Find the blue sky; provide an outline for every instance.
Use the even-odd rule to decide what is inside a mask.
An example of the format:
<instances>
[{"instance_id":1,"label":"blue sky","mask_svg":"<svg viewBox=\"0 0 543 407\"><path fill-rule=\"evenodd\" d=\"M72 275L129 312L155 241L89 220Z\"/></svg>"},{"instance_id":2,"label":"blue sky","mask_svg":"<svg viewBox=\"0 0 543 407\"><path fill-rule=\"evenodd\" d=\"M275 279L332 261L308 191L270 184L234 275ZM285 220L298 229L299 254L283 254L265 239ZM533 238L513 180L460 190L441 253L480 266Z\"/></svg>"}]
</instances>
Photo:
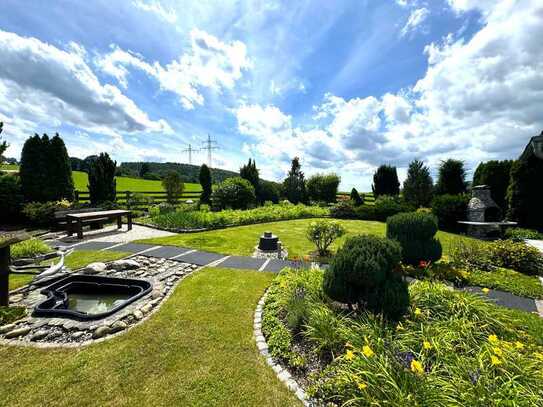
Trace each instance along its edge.
<instances>
[{"instance_id":1,"label":"blue sky","mask_svg":"<svg viewBox=\"0 0 543 407\"><path fill-rule=\"evenodd\" d=\"M331 1L169 1L163 0L101 1L30 1L4 0L0 20L0 120L5 122L4 136L11 145L7 155L18 157L24 139L35 132L61 133L71 155L80 157L106 150L118 161L142 160L188 162L187 146L200 147L209 133L221 147L215 152L213 165L235 170L250 157L255 158L264 178L282 180L294 155L300 156L305 173L335 172L342 176L342 189L370 190L372 173L380 163L396 165L402 178L410 159L424 159L434 172L440 160L450 157L463 159L471 170L480 160L516 158L529 138L543 130L541 107L543 100L543 55L536 38L543 38L543 8L539 1L447 0ZM195 165L207 161L207 153L193 155Z\"/></svg>"}]
</instances>

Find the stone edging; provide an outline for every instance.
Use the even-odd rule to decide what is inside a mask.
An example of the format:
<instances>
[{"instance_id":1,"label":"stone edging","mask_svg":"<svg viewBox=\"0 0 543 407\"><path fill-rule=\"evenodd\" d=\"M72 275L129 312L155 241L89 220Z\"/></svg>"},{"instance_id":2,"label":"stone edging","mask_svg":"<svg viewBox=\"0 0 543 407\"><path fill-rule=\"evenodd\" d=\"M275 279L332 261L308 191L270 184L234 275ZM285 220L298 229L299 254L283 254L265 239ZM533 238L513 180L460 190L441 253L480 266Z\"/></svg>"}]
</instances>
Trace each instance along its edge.
<instances>
[{"instance_id":1,"label":"stone edging","mask_svg":"<svg viewBox=\"0 0 543 407\"><path fill-rule=\"evenodd\" d=\"M143 318L136 323L128 326L127 328L107 335L103 337L89 340L82 342L72 342L68 343L52 342L32 342L22 341L15 339L10 339L0 338L0 345L7 346L37 348L46 348L69 349L80 348L95 344L101 343L122 335L128 332L134 328L141 325L153 316L157 312L158 312L174 292L179 284L187 277L203 269L205 266L201 266L194 269L177 280L171 288L166 294L149 313L145 314Z\"/></svg>"},{"instance_id":2,"label":"stone edging","mask_svg":"<svg viewBox=\"0 0 543 407\"><path fill-rule=\"evenodd\" d=\"M262 356L265 357L267 364L273 369L276 374L278 379L287 386L288 389L295 394L298 399L302 402L304 406L312 406L303 388L299 385L286 368L282 366L270 356L267 343L262 331L262 320L263 308L267 294L268 293L264 293L256 308L254 318L254 335L257 347Z\"/></svg>"}]
</instances>

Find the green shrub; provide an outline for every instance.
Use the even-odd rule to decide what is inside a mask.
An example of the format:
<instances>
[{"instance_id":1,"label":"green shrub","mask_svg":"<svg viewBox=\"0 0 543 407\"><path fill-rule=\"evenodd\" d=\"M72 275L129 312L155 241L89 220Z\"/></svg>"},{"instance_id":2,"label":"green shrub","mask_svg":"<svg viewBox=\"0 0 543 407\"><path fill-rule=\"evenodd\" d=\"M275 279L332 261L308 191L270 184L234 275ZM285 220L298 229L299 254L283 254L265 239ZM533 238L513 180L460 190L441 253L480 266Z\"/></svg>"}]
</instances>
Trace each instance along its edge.
<instances>
[{"instance_id":1,"label":"green shrub","mask_svg":"<svg viewBox=\"0 0 543 407\"><path fill-rule=\"evenodd\" d=\"M200 202L205 204L209 204L210 202L212 191L212 180L211 173L209 168L206 164L202 164L200 168L199 177L199 181L202 187L202 192L200 196Z\"/></svg>"},{"instance_id":2,"label":"green shrub","mask_svg":"<svg viewBox=\"0 0 543 407\"><path fill-rule=\"evenodd\" d=\"M440 259L442 254L442 248L440 242L434 237L438 230L437 219L432 215L416 212L403 213L392 216L387 219L387 237L398 241L402 247L402 261L407 264L417 265L422 261L429 261L434 262Z\"/></svg>"},{"instance_id":3,"label":"green shrub","mask_svg":"<svg viewBox=\"0 0 543 407\"><path fill-rule=\"evenodd\" d=\"M363 196L360 195L356 189L357 188L352 188L351 194L350 195L350 199L356 207L364 204L364 201Z\"/></svg>"},{"instance_id":4,"label":"green shrub","mask_svg":"<svg viewBox=\"0 0 543 407\"><path fill-rule=\"evenodd\" d=\"M415 209L405 202L400 198L385 195L377 198L374 205L375 220L384 222L389 217L402 212L409 212Z\"/></svg>"},{"instance_id":5,"label":"green shrub","mask_svg":"<svg viewBox=\"0 0 543 407\"><path fill-rule=\"evenodd\" d=\"M285 220L309 218L325 217L329 215L329 209L316 206L294 205L288 203L245 210L223 210L218 212L200 211L195 210L189 211L179 210L162 214L158 213L154 209L151 213L151 218L144 221L159 227L172 230L183 229L216 228L228 226L235 226L266 222Z\"/></svg>"},{"instance_id":6,"label":"green shrub","mask_svg":"<svg viewBox=\"0 0 543 407\"><path fill-rule=\"evenodd\" d=\"M401 316L401 310L396 309L396 303L390 309L382 298L389 298L387 290L392 289L399 295L401 284L395 285L387 281L401 278L394 271L401 259L401 248L399 243L388 239L367 235L360 235L348 239L342 248L338 250L324 276L323 285L324 292L332 299L349 305L356 304L360 307L365 307L374 313L383 313L387 318L395 319ZM404 291L408 286L402 281Z\"/></svg>"},{"instance_id":7,"label":"green shrub","mask_svg":"<svg viewBox=\"0 0 543 407\"><path fill-rule=\"evenodd\" d=\"M26 307L5 307L1 306L0 309L0 326L7 325L12 323L22 318L26 315Z\"/></svg>"},{"instance_id":8,"label":"green shrub","mask_svg":"<svg viewBox=\"0 0 543 407\"><path fill-rule=\"evenodd\" d=\"M59 206L57 202L32 202L24 205L22 212L24 216L28 219L31 224L37 226L49 226L54 224L55 220L54 214L57 209L59 209Z\"/></svg>"},{"instance_id":9,"label":"green shrub","mask_svg":"<svg viewBox=\"0 0 543 407\"><path fill-rule=\"evenodd\" d=\"M543 274L543 255L534 247L528 245L523 242L516 242L509 240L499 240L491 242L480 242L474 241L468 244L459 240L454 242L450 252L450 256L454 262L461 265L475 267L479 269L488 271L492 270L496 267L502 267L512 269L524 274L531 275L539 275Z\"/></svg>"},{"instance_id":10,"label":"green shrub","mask_svg":"<svg viewBox=\"0 0 543 407\"><path fill-rule=\"evenodd\" d=\"M99 156L90 161L90 165L88 177L88 186L91 204L94 205L98 205L107 202L115 202L116 198L116 182L115 178L116 162L112 160L107 153L101 153Z\"/></svg>"},{"instance_id":11,"label":"green shrub","mask_svg":"<svg viewBox=\"0 0 543 407\"><path fill-rule=\"evenodd\" d=\"M467 216L467 205L470 198L466 195L441 195L435 197L432 201L432 212L438 219L438 225L441 230L454 231L460 231L462 228L457 221L466 220Z\"/></svg>"},{"instance_id":12,"label":"green shrub","mask_svg":"<svg viewBox=\"0 0 543 407\"><path fill-rule=\"evenodd\" d=\"M521 228L509 228L505 230L504 237L511 240L516 241L522 241L526 239L543 240L543 233L538 232L537 230Z\"/></svg>"},{"instance_id":13,"label":"green shrub","mask_svg":"<svg viewBox=\"0 0 543 407\"><path fill-rule=\"evenodd\" d=\"M358 207L354 208L354 211L357 219L366 220L372 221L377 220L376 210L374 205L367 205L365 204Z\"/></svg>"},{"instance_id":14,"label":"green shrub","mask_svg":"<svg viewBox=\"0 0 543 407\"><path fill-rule=\"evenodd\" d=\"M39 255L51 252L51 248L45 243L41 240L36 238L32 238L27 240L17 243L11 246L11 258L16 259L30 257L35 257Z\"/></svg>"},{"instance_id":15,"label":"green shrub","mask_svg":"<svg viewBox=\"0 0 543 407\"><path fill-rule=\"evenodd\" d=\"M311 222L307 229L306 234L307 239L316 245L319 256L325 256L329 254L328 248L335 240L345 234L345 230L342 225L337 222L325 220L321 220L317 221Z\"/></svg>"},{"instance_id":16,"label":"green shrub","mask_svg":"<svg viewBox=\"0 0 543 407\"><path fill-rule=\"evenodd\" d=\"M0 175L0 221L7 223L16 222L20 217L23 201L23 197L19 178L9 175Z\"/></svg>"},{"instance_id":17,"label":"green shrub","mask_svg":"<svg viewBox=\"0 0 543 407\"><path fill-rule=\"evenodd\" d=\"M235 177L233 178L229 178L219 184L212 194L212 201L214 207L222 209L246 209L252 205L254 205L256 201L256 197L254 187L246 180L239 177Z\"/></svg>"},{"instance_id":18,"label":"green shrub","mask_svg":"<svg viewBox=\"0 0 543 407\"><path fill-rule=\"evenodd\" d=\"M343 219L354 219L358 217L355 211L355 208L352 201L348 200L346 201L341 201L331 207L330 212L330 216L334 218Z\"/></svg>"},{"instance_id":19,"label":"green shrub","mask_svg":"<svg viewBox=\"0 0 543 407\"><path fill-rule=\"evenodd\" d=\"M337 175L332 173L330 174L317 174L310 177L306 183L307 192L310 200L320 202L325 202L329 203L336 202L336 197L341 178Z\"/></svg>"},{"instance_id":20,"label":"green shrub","mask_svg":"<svg viewBox=\"0 0 543 407\"><path fill-rule=\"evenodd\" d=\"M515 270L528 275L539 275L543 274L543 256L537 248L528 245L523 242L514 242L506 240L498 240L489 244L490 254L490 258L496 266L508 268Z\"/></svg>"}]
</instances>

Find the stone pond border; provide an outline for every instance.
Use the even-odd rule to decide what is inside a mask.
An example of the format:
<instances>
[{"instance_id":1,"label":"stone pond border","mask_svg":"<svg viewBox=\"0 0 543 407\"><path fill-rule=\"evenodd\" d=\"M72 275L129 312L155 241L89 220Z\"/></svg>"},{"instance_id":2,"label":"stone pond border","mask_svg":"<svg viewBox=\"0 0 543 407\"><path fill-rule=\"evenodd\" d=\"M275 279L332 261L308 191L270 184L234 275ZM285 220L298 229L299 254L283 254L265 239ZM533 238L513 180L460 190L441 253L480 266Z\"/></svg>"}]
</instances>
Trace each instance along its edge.
<instances>
[{"instance_id":1,"label":"stone pond border","mask_svg":"<svg viewBox=\"0 0 543 407\"><path fill-rule=\"evenodd\" d=\"M186 277L190 276L204 268L204 266L200 266L185 274L173 284L164 297L140 320L135 323L130 325L125 329L107 335L103 337L80 342L59 343L51 342L36 342L22 341L15 339L10 339L0 338L0 345L5 346L21 347L46 349L79 349L87 346L104 342L127 333L134 328L139 326L152 317L155 313L159 311L169 298L175 291L180 282L182 282Z\"/></svg>"},{"instance_id":2,"label":"stone pond border","mask_svg":"<svg viewBox=\"0 0 543 407\"><path fill-rule=\"evenodd\" d=\"M254 314L254 335L257 347L261 355L265 358L267 363L273 370L276 374L277 378L302 402L304 406L310 406L312 405L301 385L297 383L297 382L287 369L278 362L273 359L269 353L267 343L262 331L262 320L263 308L267 294L266 291L259 301Z\"/></svg>"}]
</instances>

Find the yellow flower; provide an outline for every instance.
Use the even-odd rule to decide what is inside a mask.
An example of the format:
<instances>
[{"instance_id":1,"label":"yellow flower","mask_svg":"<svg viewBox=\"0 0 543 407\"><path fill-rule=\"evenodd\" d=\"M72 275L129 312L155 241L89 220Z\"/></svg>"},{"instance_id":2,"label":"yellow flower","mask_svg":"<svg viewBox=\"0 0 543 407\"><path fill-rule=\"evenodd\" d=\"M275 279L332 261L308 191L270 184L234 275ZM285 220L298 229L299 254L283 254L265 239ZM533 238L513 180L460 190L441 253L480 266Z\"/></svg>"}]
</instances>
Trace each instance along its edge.
<instances>
[{"instance_id":1,"label":"yellow flower","mask_svg":"<svg viewBox=\"0 0 543 407\"><path fill-rule=\"evenodd\" d=\"M347 350L345 357L348 360L353 360L354 358L354 352L351 350Z\"/></svg>"},{"instance_id":2,"label":"yellow flower","mask_svg":"<svg viewBox=\"0 0 543 407\"><path fill-rule=\"evenodd\" d=\"M373 350L367 345L364 345L363 348L363 354L368 358L372 357L374 354Z\"/></svg>"},{"instance_id":3,"label":"yellow flower","mask_svg":"<svg viewBox=\"0 0 543 407\"><path fill-rule=\"evenodd\" d=\"M397 331L401 331L405 330L405 329L401 323L399 323L396 328Z\"/></svg>"},{"instance_id":4,"label":"yellow flower","mask_svg":"<svg viewBox=\"0 0 543 407\"><path fill-rule=\"evenodd\" d=\"M491 291L487 288L482 288L481 291L486 295Z\"/></svg>"},{"instance_id":5,"label":"yellow flower","mask_svg":"<svg viewBox=\"0 0 543 407\"><path fill-rule=\"evenodd\" d=\"M496 335L492 334L493 335L489 335L488 340L489 342L493 344L497 344L499 341Z\"/></svg>"},{"instance_id":6,"label":"yellow flower","mask_svg":"<svg viewBox=\"0 0 543 407\"><path fill-rule=\"evenodd\" d=\"M417 374L422 374L424 373L424 369L421 363L422 362L416 361L418 360L412 359L410 367L411 367L411 371Z\"/></svg>"},{"instance_id":7,"label":"yellow flower","mask_svg":"<svg viewBox=\"0 0 543 407\"><path fill-rule=\"evenodd\" d=\"M426 350L432 349L432 346L430 342L428 341L424 341L423 344L424 349L428 349Z\"/></svg>"},{"instance_id":8,"label":"yellow flower","mask_svg":"<svg viewBox=\"0 0 543 407\"><path fill-rule=\"evenodd\" d=\"M501 364L502 362L497 356L493 355L491 355L491 364L495 366Z\"/></svg>"},{"instance_id":9,"label":"yellow flower","mask_svg":"<svg viewBox=\"0 0 543 407\"><path fill-rule=\"evenodd\" d=\"M536 358L537 358L543 361L543 353L537 352L535 352L535 354Z\"/></svg>"},{"instance_id":10,"label":"yellow flower","mask_svg":"<svg viewBox=\"0 0 543 407\"><path fill-rule=\"evenodd\" d=\"M503 354L503 350L498 347L493 347L493 352L498 356L502 356Z\"/></svg>"},{"instance_id":11,"label":"yellow flower","mask_svg":"<svg viewBox=\"0 0 543 407\"><path fill-rule=\"evenodd\" d=\"M515 343L515 347L520 350L524 348L524 346L521 342L517 341Z\"/></svg>"},{"instance_id":12,"label":"yellow flower","mask_svg":"<svg viewBox=\"0 0 543 407\"><path fill-rule=\"evenodd\" d=\"M366 383L361 383L363 382L357 384L359 390L364 390L368 387Z\"/></svg>"},{"instance_id":13,"label":"yellow flower","mask_svg":"<svg viewBox=\"0 0 543 407\"><path fill-rule=\"evenodd\" d=\"M422 310L421 312L420 308L417 307L414 312L414 313L416 316L420 316L422 314Z\"/></svg>"}]
</instances>

